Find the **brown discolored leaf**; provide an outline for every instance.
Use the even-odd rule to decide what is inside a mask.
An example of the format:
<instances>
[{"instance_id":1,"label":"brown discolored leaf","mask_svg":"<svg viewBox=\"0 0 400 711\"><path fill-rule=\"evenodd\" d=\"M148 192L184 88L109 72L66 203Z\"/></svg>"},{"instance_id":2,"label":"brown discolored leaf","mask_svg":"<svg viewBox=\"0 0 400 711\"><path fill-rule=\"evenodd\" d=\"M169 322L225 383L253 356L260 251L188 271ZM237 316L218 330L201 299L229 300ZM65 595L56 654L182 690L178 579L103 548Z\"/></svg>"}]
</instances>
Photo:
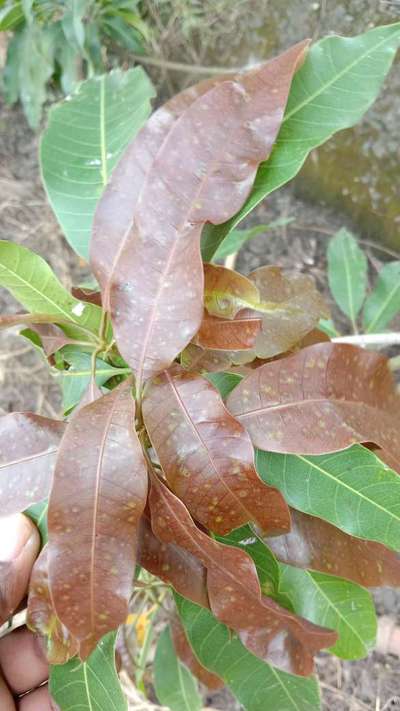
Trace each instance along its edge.
<instances>
[{"instance_id":1,"label":"brown discolored leaf","mask_svg":"<svg viewBox=\"0 0 400 711\"><path fill-rule=\"evenodd\" d=\"M257 335L255 342L255 351L257 356L261 358L269 358L289 350L309 333L318 323L320 318L329 316L326 304L316 288L314 280L311 276L297 273L285 274L280 267L267 266L256 270L248 276L258 288L262 303L259 310L262 321L262 326Z\"/></svg>"},{"instance_id":2,"label":"brown discolored leaf","mask_svg":"<svg viewBox=\"0 0 400 711\"><path fill-rule=\"evenodd\" d=\"M232 80L219 83L190 104L171 125L171 112L160 109L142 130L121 163L135 161L137 169L118 167L95 218L91 259L94 271L102 286L104 307L110 310L116 339L123 356L136 373L139 391L142 382L169 365L197 332L202 318L203 268L200 252L200 234L205 222L220 224L236 213L249 193L259 163L269 155L281 123L293 74L304 57L308 42L303 42L262 66ZM121 200L127 202L128 195L132 196L130 217L122 216ZM131 171L131 184L121 183L121 175ZM109 264L109 246L111 242L116 256L113 263ZM104 218L105 205L109 214ZM114 222L114 229L107 228Z\"/></svg>"},{"instance_id":3,"label":"brown discolored leaf","mask_svg":"<svg viewBox=\"0 0 400 711\"><path fill-rule=\"evenodd\" d=\"M255 370L242 381L228 397L227 406L230 411L247 429L255 446L261 449L278 452L306 454L321 454L345 449L355 442L374 442L398 459L400 455L399 400L386 357L349 344L322 343L306 348L291 356L266 364Z\"/></svg>"},{"instance_id":4,"label":"brown discolored leaf","mask_svg":"<svg viewBox=\"0 0 400 711\"><path fill-rule=\"evenodd\" d=\"M262 323L261 317L253 311L247 309L237 315L234 319L220 318L212 316L205 312L199 330L194 339L195 344L207 349L229 351L247 351L249 359L255 359L255 354L254 349L257 337L261 329Z\"/></svg>"},{"instance_id":5,"label":"brown discolored leaf","mask_svg":"<svg viewBox=\"0 0 400 711\"><path fill-rule=\"evenodd\" d=\"M287 504L278 490L263 483L254 468L254 452L250 439L242 426L228 413L218 392L205 378L175 366L152 379L145 389L143 403L143 418L151 441L170 486L186 505L196 519L206 527L222 536L249 521L256 521L261 528L272 535L290 530L290 518Z\"/></svg>"},{"instance_id":6,"label":"brown discolored leaf","mask_svg":"<svg viewBox=\"0 0 400 711\"><path fill-rule=\"evenodd\" d=\"M33 567L30 582L27 613L27 626L33 631L44 637L47 645L46 653L49 664L64 664L79 652L79 643L59 620L56 615L49 585L48 576L48 549L46 545L41 552Z\"/></svg>"},{"instance_id":7,"label":"brown discolored leaf","mask_svg":"<svg viewBox=\"0 0 400 711\"><path fill-rule=\"evenodd\" d=\"M205 349L191 343L183 351L180 358L182 367L191 372L216 372L228 369L231 365L231 356L230 352L222 352Z\"/></svg>"},{"instance_id":8,"label":"brown discolored leaf","mask_svg":"<svg viewBox=\"0 0 400 711\"><path fill-rule=\"evenodd\" d=\"M321 648L333 646L337 637L335 632L322 628L296 616L276 603L272 599L262 596L255 566L251 558L243 550L222 544L211 538L197 528L184 505L153 473L151 479L150 503L152 527L156 536L166 543L180 545L201 561L207 569L207 585L211 610L216 617L235 631L243 643L252 653L286 671L306 676L313 671L313 654Z\"/></svg>"},{"instance_id":9,"label":"brown discolored leaf","mask_svg":"<svg viewBox=\"0 0 400 711\"><path fill-rule=\"evenodd\" d=\"M179 617L175 614L172 618L170 625L174 647L177 655L180 659L190 670L197 678L202 683L210 690L216 690L224 687L224 681L203 666L195 655L190 645Z\"/></svg>"},{"instance_id":10,"label":"brown discolored leaf","mask_svg":"<svg viewBox=\"0 0 400 711\"><path fill-rule=\"evenodd\" d=\"M93 304L101 307L102 303L101 292L97 291L98 290L82 287L72 287L71 292L74 297L79 300L84 302Z\"/></svg>"},{"instance_id":11,"label":"brown discolored leaf","mask_svg":"<svg viewBox=\"0 0 400 711\"><path fill-rule=\"evenodd\" d=\"M292 528L289 534L264 540L280 561L302 568L309 568L348 579L367 587L388 586L400 587L400 555L390 550L378 543L359 539L343 532L334 526L318 518L296 511L291 509L292 519Z\"/></svg>"},{"instance_id":12,"label":"brown discolored leaf","mask_svg":"<svg viewBox=\"0 0 400 711\"><path fill-rule=\"evenodd\" d=\"M210 315L218 317L223 317L227 319L233 319L239 311L245 308L256 308L260 301L260 294L256 285L245 276L237 272L226 267L212 264L204 264L204 304L206 309Z\"/></svg>"},{"instance_id":13,"label":"brown discolored leaf","mask_svg":"<svg viewBox=\"0 0 400 711\"><path fill-rule=\"evenodd\" d=\"M48 515L49 537L49 576L52 594L57 615L70 632L79 640L81 659L86 658L101 637L125 620L134 572L137 528L146 501L147 489L147 471L140 444L134 429L134 402L131 395L132 382L128 379L111 392L74 413L64 435L57 459Z\"/></svg>"},{"instance_id":14,"label":"brown discolored leaf","mask_svg":"<svg viewBox=\"0 0 400 711\"><path fill-rule=\"evenodd\" d=\"M175 590L186 598L204 607L209 608L209 604L206 583L206 570L203 564L194 556L186 550L172 543L166 544L159 540L153 533L148 517L143 515L140 526L140 536L138 550L138 563L149 572L174 587Z\"/></svg>"},{"instance_id":15,"label":"brown discolored leaf","mask_svg":"<svg viewBox=\"0 0 400 711\"><path fill-rule=\"evenodd\" d=\"M30 413L11 413L0 417L0 515L8 515L21 512L32 504L40 502L48 496L51 488L55 460L58 447L65 428L65 423Z\"/></svg>"},{"instance_id":16,"label":"brown discolored leaf","mask_svg":"<svg viewBox=\"0 0 400 711\"><path fill-rule=\"evenodd\" d=\"M39 335L45 354L49 357L64 346L70 344L74 344L74 340L68 338L58 326L48 323L44 323L42 324L36 324L30 325L30 329L37 333Z\"/></svg>"}]
</instances>

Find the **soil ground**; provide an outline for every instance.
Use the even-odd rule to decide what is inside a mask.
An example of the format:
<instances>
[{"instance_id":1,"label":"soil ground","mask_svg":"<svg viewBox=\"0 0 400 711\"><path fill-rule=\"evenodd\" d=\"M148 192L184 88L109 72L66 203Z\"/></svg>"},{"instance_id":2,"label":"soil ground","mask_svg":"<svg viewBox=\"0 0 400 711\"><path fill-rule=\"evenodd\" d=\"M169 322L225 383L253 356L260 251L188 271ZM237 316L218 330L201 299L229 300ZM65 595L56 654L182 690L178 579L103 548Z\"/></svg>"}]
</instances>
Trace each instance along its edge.
<instances>
[{"instance_id":1,"label":"soil ground","mask_svg":"<svg viewBox=\"0 0 400 711\"><path fill-rule=\"evenodd\" d=\"M88 274L85 264L79 262L66 243L47 204L38 173L37 150L37 139L29 130L19 109L0 108L0 230L1 238L17 242L36 251L46 259L65 285L79 284ZM313 274L322 290L326 293L326 247L328 236L347 223L345 218L320 204L314 205L297 198L292 188L286 188L275 195L251 217L251 223L269 222L279 217L293 217L293 222L257 238L238 256L237 267L244 273L262 264L278 264ZM321 680L325 711L385 711L400 707L400 660L372 653L367 659L355 663L345 662L322 654L318 660L318 672ZM0 413L26 409L49 416L60 415L60 395L57 383L49 374L45 363L30 345L13 332L0 333ZM383 590L376 597L379 614L391 614L400 620L400 598L397 590ZM359 236L370 257L371 274L378 269L383 260L397 256ZM235 711L240 708L226 691L205 698L205 705L226 711ZM1 289L0 300L0 313L10 313L17 310L19 306ZM336 312L338 326L345 332L346 324Z\"/></svg>"}]
</instances>

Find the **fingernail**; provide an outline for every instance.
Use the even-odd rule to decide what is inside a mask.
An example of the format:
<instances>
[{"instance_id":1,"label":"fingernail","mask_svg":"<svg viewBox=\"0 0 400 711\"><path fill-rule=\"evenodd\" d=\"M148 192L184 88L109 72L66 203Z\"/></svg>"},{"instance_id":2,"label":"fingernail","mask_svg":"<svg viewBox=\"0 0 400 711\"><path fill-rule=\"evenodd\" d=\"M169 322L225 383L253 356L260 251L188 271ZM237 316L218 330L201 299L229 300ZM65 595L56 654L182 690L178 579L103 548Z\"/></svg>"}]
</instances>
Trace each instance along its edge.
<instances>
[{"instance_id":1,"label":"fingernail","mask_svg":"<svg viewBox=\"0 0 400 711\"><path fill-rule=\"evenodd\" d=\"M31 537L35 536L34 529L29 519L21 514L4 517L0 517L0 562L8 562L17 559Z\"/></svg>"}]
</instances>

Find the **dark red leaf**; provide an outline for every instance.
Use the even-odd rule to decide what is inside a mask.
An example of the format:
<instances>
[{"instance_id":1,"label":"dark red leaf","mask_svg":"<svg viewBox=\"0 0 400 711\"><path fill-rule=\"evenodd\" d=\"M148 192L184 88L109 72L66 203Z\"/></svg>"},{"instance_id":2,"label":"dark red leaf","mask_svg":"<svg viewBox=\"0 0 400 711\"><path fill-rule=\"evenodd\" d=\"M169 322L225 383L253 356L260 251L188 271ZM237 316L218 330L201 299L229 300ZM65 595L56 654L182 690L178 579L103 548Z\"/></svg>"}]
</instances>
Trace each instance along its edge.
<instances>
[{"instance_id":1,"label":"dark red leaf","mask_svg":"<svg viewBox=\"0 0 400 711\"><path fill-rule=\"evenodd\" d=\"M250 191L259 163L269 155L281 123L293 74L303 57L309 42L303 42L262 66L232 80L219 83L188 106L172 124L170 110L160 109L142 130L122 161L102 199L95 221L91 260L97 277L102 286L104 307L110 309L116 339L122 355L135 371L139 390L142 382L169 365L197 332L202 318L203 268L200 252L200 234L206 220L216 224L224 222L240 208ZM113 263L109 259L110 242L116 255ZM121 181L121 175L130 174L130 181ZM130 213L122 206L122 202L129 203ZM120 167L133 162L136 168ZM104 206L109 216L104 219Z\"/></svg>"},{"instance_id":2,"label":"dark red leaf","mask_svg":"<svg viewBox=\"0 0 400 711\"><path fill-rule=\"evenodd\" d=\"M30 413L12 413L0 417L0 513L4 516L20 512L32 505L46 498L49 494L52 482L54 466L57 451L60 441L65 429L65 423Z\"/></svg>"},{"instance_id":3,"label":"dark red leaf","mask_svg":"<svg viewBox=\"0 0 400 711\"><path fill-rule=\"evenodd\" d=\"M140 537L138 551L138 563L148 571L168 584L172 585L177 592L201 606L209 608L209 604L206 583L206 570L203 564L197 558L187 551L172 543L167 544L160 541L152 531L149 519L143 515L140 527Z\"/></svg>"},{"instance_id":4,"label":"dark red leaf","mask_svg":"<svg viewBox=\"0 0 400 711\"><path fill-rule=\"evenodd\" d=\"M180 545L201 561L207 569L207 584L211 610L219 620L236 631L244 645L257 656L288 672L305 675L313 672L313 654L321 648L333 646L337 638L336 633L317 626L292 614L269 598L262 596L254 563L248 555L239 549L218 543L197 528L183 503L153 474L151 480L150 504L152 525L155 535L165 543Z\"/></svg>"},{"instance_id":5,"label":"dark red leaf","mask_svg":"<svg viewBox=\"0 0 400 711\"><path fill-rule=\"evenodd\" d=\"M322 343L304 349L294 355L263 365L244 378L228 397L227 407L247 429L255 446L265 450L288 453L319 454L345 449L356 442L373 442L389 452L394 457L400 459L400 430L399 423L400 401L386 357L351 345L332 343Z\"/></svg>"},{"instance_id":6,"label":"dark red leaf","mask_svg":"<svg viewBox=\"0 0 400 711\"><path fill-rule=\"evenodd\" d=\"M224 687L224 681L203 666L195 655L190 645L183 627L178 616L174 615L170 624L172 635L173 644L177 655L180 659L191 671L197 678L202 683L210 690L216 690Z\"/></svg>"},{"instance_id":7,"label":"dark red leaf","mask_svg":"<svg viewBox=\"0 0 400 711\"><path fill-rule=\"evenodd\" d=\"M375 587L388 585L396 587L400 587L400 556L379 543L362 540L347 534L321 519L292 510L292 529L289 534L264 540L279 559L285 563L303 568L309 568L349 579L364 586Z\"/></svg>"},{"instance_id":8,"label":"dark red leaf","mask_svg":"<svg viewBox=\"0 0 400 711\"><path fill-rule=\"evenodd\" d=\"M46 545L42 551L33 568L30 581L27 615L27 626L33 631L45 638L47 649L47 657L50 664L64 664L72 657L78 654L79 648L79 643L59 620L56 615L49 585L48 576L48 550Z\"/></svg>"},{"instance_id":9,"label":"dark red leaf","mask_svg":"<svg viewBox=\"0 0 400 711\"><path fill-rule=\"evenodd\" d=\"M196 519L206 527L221 535L250 521L256 521L261 528L272 535L290 530L290 518L287 504L278 490L263 483L254 468L254 452L250 439L241 424L228 413L218 392L207 380L199 375L188 372L176 365L151 380L145 389L143 403L143 417L149 436L170 486L183 501Z\"/></svg>"},{"instance_id":10,"label":"dark red leaf","mask_svg":"<svg viewBox=\"0 0 400 711\"><path fill-rule=\"evenodd\" d=\"M202 347L207 349L227 351L247 351L249 355L249 360L255 358L255 354L254 349L257 337L261 329L262 323L261 317L253 311L246 309L240 313L233 319L220 318L212 316L205 312L199 330L194 339L194 343Z\"/></svg>"},{"instance_id":11,"label":"dark red leaf","mask_svg":"<svg viewBox=\"0 0 400 711\"><path fill-rule=\"evenodd\" d=\"M146 501L147 489L147 471L140 444L134 429L134 402L131 395L132 382L126 381L110 393L74 413L64 435L58 454L48 514L49 536L49 575L52 594L57 615L70 632L79 640L81 657L86 658L97 642L105 633L116 628L126 617L134 572L137 528Z\"/></svg>"},{"instance_id":12,"label":"dark red leaf","mask_svg":"<svg viewBox=\"0 0 400 711\"><path fill-rule=\"evenodd\" d=\"M87 303L91 303L98 306L102 306L101 292L92 289L88 289L83 287L73 287L71 290L72 295L76 298Z\"/></svg>"}]
</instances>

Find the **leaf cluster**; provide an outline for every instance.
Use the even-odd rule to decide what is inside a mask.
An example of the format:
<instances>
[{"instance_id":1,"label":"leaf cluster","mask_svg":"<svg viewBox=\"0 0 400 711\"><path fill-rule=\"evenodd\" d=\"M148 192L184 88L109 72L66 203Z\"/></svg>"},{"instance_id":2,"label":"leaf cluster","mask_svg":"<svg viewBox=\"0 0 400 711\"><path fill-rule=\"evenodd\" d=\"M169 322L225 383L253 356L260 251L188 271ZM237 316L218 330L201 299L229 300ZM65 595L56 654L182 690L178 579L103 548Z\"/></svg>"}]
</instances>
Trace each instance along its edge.
<instances>
[{"instance_id":1,"label":"leaf cluster","mask_svg":"<svg viewBox=\"0 0 400 711\"><path fill-rule=\"evenodd\" d=\"M0 325L26 324L25 334L43 351L51 367L64 384L65 421L55 421L25 412L0 418L1 513L26 511L39 522L46 544L34 568L28 603L28 624L47 639L52 694L59 705L70 708L67 687L76 706L108 708L104 695L112 694L114 709L125 705L113 688L116 682L113 652L116 629L125 622L140 568L173 589L178 613L160 641L156 659L156 687L161 700L179 710L188 692L195 710L200 702L188 669L212 687L226 683L247 710L261 711L267 702L280 709L319 708L318 688L313 674L315 653L324 648L347 660L364 656L375 642L376 620L368 587L400 583L400 465L399 396L386 358L356 346L334 343L317 326L329 313L310 276L286 272L273 264L244 276L211 261L222 244L226 251L240 217L298 170L311 147L359 117L370 104L388 70L400 40L400 26L392 24L352 40L330 37L310 49L306 40L259 67L230 79L214 77L180 93L155 112L136 134L96 195L71 193L70 212L81 199L89 198L88 222L93 221L88 260L99 287L68 293L42 259L15 244L0 242L0 281L28 311L1 320ZM64 205L48 167L51 157L42 149L43 174L58 217ZM343 106L342 94L370 63L375 73ZM100 165L94 164L95 176L105 168L108 134L100 130ZM58 110L69 112L86 108L82 91ZM69 225L65 231L71 244L86 248L87 223L78 238ZM89 94L105 102L104 84L96 80ZM148 107L149 84L140 99ZM78 119L76 139L86 132ZM340 102L341 112L327 108ZM55 147L61 131L51 135Z\"/></svg>"},{"instance_id":2,"label":"leaf cluster","mask_svg":"<svg viewBox=\"0 0 400 711\"><path fill-rule=\"evenodd\" d=\"M50 81L54 81L66 95L71 93L82 79L105 70L107 64L106 55L118 48L124 48L131 51L141 53L149 35L148 25L140 15L139 0L73 0L61 3L55 0L4 0L0 5L0 31L13 33L7 48L6 64L2 81L5 100L11 104L21 101L26 117L31 128L37 128L41 118L43 105L47 97Z\"/></svg>"}]
</instances>

